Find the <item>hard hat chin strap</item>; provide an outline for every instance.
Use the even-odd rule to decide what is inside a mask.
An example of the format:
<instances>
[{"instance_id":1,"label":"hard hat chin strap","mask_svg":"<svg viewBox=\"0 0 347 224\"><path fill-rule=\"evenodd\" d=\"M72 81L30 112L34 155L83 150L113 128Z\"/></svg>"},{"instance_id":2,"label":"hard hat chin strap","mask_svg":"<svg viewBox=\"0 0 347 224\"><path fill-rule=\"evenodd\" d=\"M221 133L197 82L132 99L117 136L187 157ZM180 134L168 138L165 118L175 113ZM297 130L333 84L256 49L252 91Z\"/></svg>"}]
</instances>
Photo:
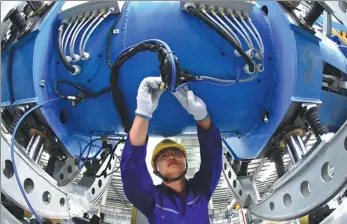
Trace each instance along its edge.
<instances>
[{"instance_id":1,"label":"hard hat chin strap","mask_svg":"<svg viewBox=\"0 0 347 224\"><path fill-rule=\"evenodd\" d=\"M187 173L188 165L187 160L186 162L186 167L183 173L177 177L175 178L170 178L164 177L157 169L154 173L165 182L170 183L174 182L181 179L185 177L186 173Z\"/></svg>"}]
</instances>

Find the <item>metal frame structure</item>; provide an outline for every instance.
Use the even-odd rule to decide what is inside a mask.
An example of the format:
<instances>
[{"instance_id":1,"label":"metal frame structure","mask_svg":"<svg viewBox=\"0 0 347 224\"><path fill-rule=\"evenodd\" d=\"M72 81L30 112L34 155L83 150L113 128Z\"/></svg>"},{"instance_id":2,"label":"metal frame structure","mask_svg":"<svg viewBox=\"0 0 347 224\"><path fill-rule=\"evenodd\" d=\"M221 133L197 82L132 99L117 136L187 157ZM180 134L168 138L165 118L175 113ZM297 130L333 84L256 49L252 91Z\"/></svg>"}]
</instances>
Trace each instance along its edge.
<instances>
[{"instance_id":1,"label":"metal frame structure","mask_svg":"<svg viewBox=\"0 0 347 224\"><path fill-rule=\"evenodd\" d=\"M24 153L24 149L20 146L16 144L15 151L16 166L22 183L29 199L36 212L41 216L48 218L63 219L73 217L90 210L102 195L109 184L112 177L111 175L105 177L104 175L98 178L86 179L82 178L79 183L85 184L78 184L70 183L65 186L58 186L62 182L57 181L49 175ZM10 141L11 135L1 132L1 159L3 170L1 173L2 185L2 192L19 206L29 211L29 209L20 192L18 187L13 187L17 185L14 176L10 153ZM58 176L62 174L67 177L74 172L69 172L67 167L71 166L71 171L77 171L78 163L75 163L75 158L67 159L66 165L59 171ZM111 166L108 167L108 173L112 172L117 166L117 159L113 156L111 159ZM97 175L104 170L107 163L104 162L98 171ZM111 155L105 159L107 161Z\"/></svg>"},{"instance_id":2,"label":"metal frame structure","mask_svg":"<svg viewBox=\"0 0 347 224\"><path fill-rule=\"evenodd\" d=\"M347 163L347 122L345 122L342 128L331 138L331 134L322 137L322 141L316 148L312 150L289 171L272 186L270 190L270 194L264 200L260 201L257 195L257 191L249 177L238 178L226 158L224 160L223 172L234 197L243 207L248 207L249 211L255 215L268 220L289 220L303 216L309 213L319 206L325 204L335 196L347 183Z\"/></svg>"}]
</instances>

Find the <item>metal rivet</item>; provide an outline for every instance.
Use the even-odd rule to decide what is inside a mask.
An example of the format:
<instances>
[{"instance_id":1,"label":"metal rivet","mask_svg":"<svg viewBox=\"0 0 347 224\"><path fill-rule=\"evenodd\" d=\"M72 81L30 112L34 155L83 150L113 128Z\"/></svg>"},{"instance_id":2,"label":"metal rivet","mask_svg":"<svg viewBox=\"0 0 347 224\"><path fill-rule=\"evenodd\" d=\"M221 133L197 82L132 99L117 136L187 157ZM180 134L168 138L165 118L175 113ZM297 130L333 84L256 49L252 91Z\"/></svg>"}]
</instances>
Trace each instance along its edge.
<instances>
[{"instance_id":1,"label":"metal rivet","mask_svg":"<svg viewBox=\"0 0 347 224\"><path fill-rule=\"evenodd\" d=\"M269 120L266 114L263 119L264 123L266 123L267 124Z\"/></svg>"},{"instance_id":2,"label":"metal rivet","mask_svg":"<svg viewBox=\"0 0 347 224\"><path fill-rule=\"evenodd\" d=\"M119 32L119 29L114 29L113 32L113 34L119 34L120 30Z\"/></svg>"},{"instance_id":3,"label":"metal rivet","mask_svg":"<svg viewBox=\"0 0 347 224\"><path fill-rule=\"evenodd\" d=\"M41 80L40 84L39 85L40 87L44 87L45 85L45 80Z\"/></svg>"},{"instance_id":4,"label":"metal rivet","mask_svg":"<svg viewBox=\"0 0 347 224\"><path fill-rule=\"evenodd\" d=\"M71 103L74 108L77 104L75 101L72 101Z\"/></svg>"}]
</instances>

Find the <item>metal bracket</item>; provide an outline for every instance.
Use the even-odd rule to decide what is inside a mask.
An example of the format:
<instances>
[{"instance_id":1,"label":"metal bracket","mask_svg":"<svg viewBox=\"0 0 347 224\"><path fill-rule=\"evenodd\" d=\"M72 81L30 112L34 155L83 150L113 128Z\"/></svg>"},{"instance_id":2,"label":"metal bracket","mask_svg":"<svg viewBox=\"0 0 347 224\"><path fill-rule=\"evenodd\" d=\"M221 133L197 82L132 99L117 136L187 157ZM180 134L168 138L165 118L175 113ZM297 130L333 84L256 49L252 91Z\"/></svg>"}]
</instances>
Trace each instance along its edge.
<instances>
[{"instance_id":1,"label":"metal bracket","mask_svg":"<svg viewBox=\"0 0 347 224\"><path fill-rule=\"evenodd\" d=\"M318 207L323 205L333 198L347 183L347 121L328 143L323 140L316 149L309 151L306 158L302 160L298 163L277 182L272 187L272 193L270 196L259 203L249 206L249 210L255 215L268 220L272 220L281 221L294 219L308 214Z\"/></svg>"},{"instance_id":2,"label":"metal bracket","mask_svg":"<svg viewBox=\"0 0 347 224\"><path fill-rule=\"evenodd\" d=\"M58 180L57 181L57 185L59 186L63 186L71 182L80 172L79 168L78 167L78 159L76 158L68 158L63 166L59 171L59 172L54 175L54 179Z\"/></svg>"}]
</instances>

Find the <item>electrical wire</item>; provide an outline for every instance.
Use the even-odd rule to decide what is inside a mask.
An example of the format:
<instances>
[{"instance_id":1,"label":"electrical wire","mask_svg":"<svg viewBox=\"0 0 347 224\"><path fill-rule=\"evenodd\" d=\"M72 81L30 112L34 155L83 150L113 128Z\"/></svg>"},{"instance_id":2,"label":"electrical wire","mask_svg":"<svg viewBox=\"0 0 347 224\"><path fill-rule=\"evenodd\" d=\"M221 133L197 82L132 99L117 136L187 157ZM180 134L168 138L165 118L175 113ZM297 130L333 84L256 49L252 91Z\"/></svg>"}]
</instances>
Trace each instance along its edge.
<instances>
[{"instance_id":1,"label":"electrical wire","mask_svg":"<svg viewBox=\"0 0 347 224\"><path fill-rule=\"evenodd\" d=\"M248 34L248 33L240 23L234 15L234 14L230 12L230 15L232 18L241 29L243 33L247 39L248 41L251 46L251 48L255 48L254 47L253 43L249 35Z\"/></svg>"},{"instance_id":2,"label":"electrical wire","mask_svg":"<svg viewBox=\"0 0 347 224\"><path fill-rule=\"evenodd\" d=\"M75 31L72 36L70 43L70 47L69 48L70 55L74 61L76 59L75 56L74 51L74 47L76 39L80 31L83 27L89 20L89 19L87 20L88 15L85 15L81 20Z\"/></svg>"},{"instance_id":3,"label":"electrical wire","mask_svg":"<svg viewBox=\"0 0 347 224\"><path fill-rule=\"evenodd\" d=\"M64 99L73 100L82 101L86 98L96 98L106 93L111 91L111 89L110 87L106 87L103 89L97 92L92 92L83 88L78 85L67 80L60 80L55 83L54 88L55 93L61 98ZM81 91L80 95L72 96L63 95L59 92L58 87L59 84L66 84L75 88Z\"/></svg>"},{"instance_id":4,"label":"electrical wire","mask_svg":"<svg viewBox=\"0 0 347 224\"><path fill-rule=\"evenodd\" d=\"M240 34L245 41L249 49L253 48L253 43L249 41L249 39L247 37L243 32L243 31L238 28L224 13L222 15L227 22Z\"/></svg>"},{"instance_id":5,"label":"electrical wire","mask_svg":"<svg viewBox=\"0 0 347 224\"><path fill-rule=\"evenodd\" d=\"M14 150L15 136L20 125L26 117L30 114L35 110L41 107L46 104L60 99L58 98L54 98L41 103L32 108L25 113L19 120L14 129L11 140L11 156L12 164L17 183L21 193L32 214L33 214L35 218L38 222L39 224L43 224L42 223L40 218L35 211L26 195L26 194L19 178L18 172L17 171L14 153Z\"/></svg>"},{"instance_id":6,"label":"electrical wire","mask_svg":"<svg viewBox=\"0 0 347 224\"><path fill-rule=\"evenodd\" d=\"M82 47L82 51L80 51L80 55L84 57L84 56L86 45L89 39L94 31L100 24L102 22L114 11L114 8L110 8L108 12L107 13L102 15L99 20L94 26L88 34L84 42Z\"/></svg>"},{"instance_id":7,"label":"electrical wire","mask_svg":"<svg viewBox=\"0 0 347 224\"><path fill-rule=\"evenodd\" d=\"M79 51L81 58L86 57L84 56L86 55L82 54L82 50L84 39L87 34L89 30L93 25L104 13L104 11L101 11L98 16L95 17L92 21L87 27L82 36L80 40L79 49Z\"/></svg>"},{"instance_id":8,"label":"electrical wire","mask_svg":"<svg viewBox=\"0 0 347 224\"><path fill-rule=\"evenodd\" d=\"M77 18L74 22L74 24L71 29L65 41L64 43L63 41L63 54L66 55L66 49L69 42L69 40L71 36L74 31L74 30L78 24L79 22L79 18Z\"/></svg>"},{"instance_id":9,"label":"electrical wire","mask_svg":"<svg viewBox=\"0 0 347 224\"><path fill-rule=\"evenodd\" d=\"M65 67L66 68L72 73L76 72L75 71L75 68L68 63L64 55L63 56L62 47L63 49L62 44L62 37L64 28L66 24L64 23L62 23L58 30L59 33L58 38L58 42L59 56L62 62Z\"/></svg>"},{"instance_id":10,"label":"electrical wire","mask_svg":"<svg viewBox=\"0 0 347 224\"><path fill-rule=\"evenodd\" d=\"M112 66L110 56L110 50L112 38L113 32L119 21L122 16L123 12L125 11L129 3L129 1L126 1L123 5L121 11L118 16L117 16L110 29L108 34L106 48L106 56L107 64L110 69L112 69Z\"/></svg>"},{"instance_id":11,"label":"electrical wire","mask_svg":"<svg viewBox=\"0 0 347 224\"><path fill-rule=\"evenodd\" d=\"M217 19L222 25L223 26L227 29L227 33L230 33L228 34L234 37L234 38L238 43L241 49L242 47L242 45L240 39L238 37L228 25L217 15L213 9L209 10L211 11L212 15L216 17Z\"/></svg>"}]
</instances>

